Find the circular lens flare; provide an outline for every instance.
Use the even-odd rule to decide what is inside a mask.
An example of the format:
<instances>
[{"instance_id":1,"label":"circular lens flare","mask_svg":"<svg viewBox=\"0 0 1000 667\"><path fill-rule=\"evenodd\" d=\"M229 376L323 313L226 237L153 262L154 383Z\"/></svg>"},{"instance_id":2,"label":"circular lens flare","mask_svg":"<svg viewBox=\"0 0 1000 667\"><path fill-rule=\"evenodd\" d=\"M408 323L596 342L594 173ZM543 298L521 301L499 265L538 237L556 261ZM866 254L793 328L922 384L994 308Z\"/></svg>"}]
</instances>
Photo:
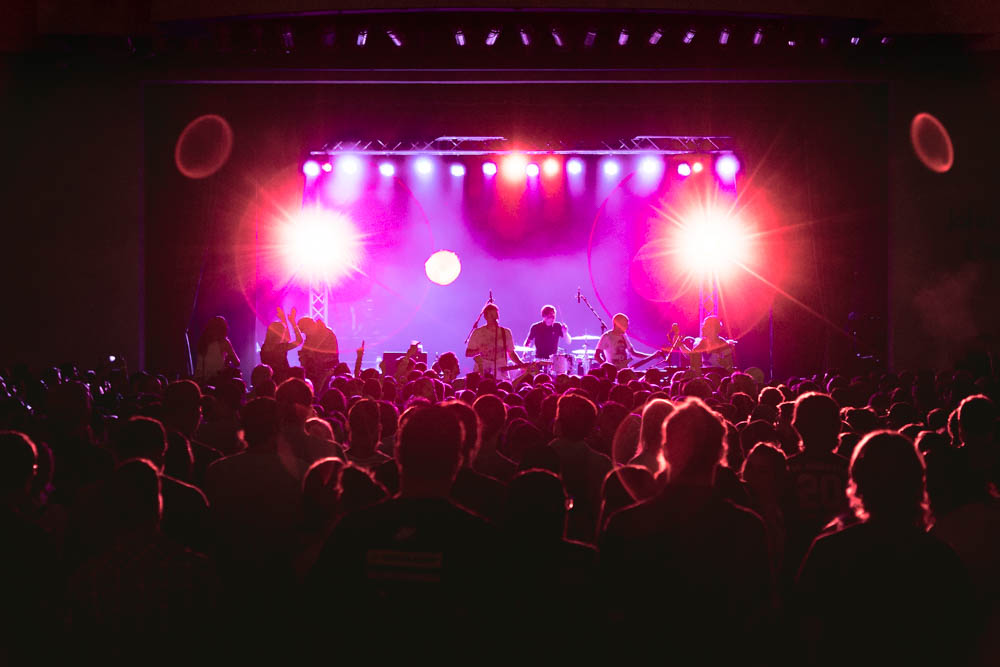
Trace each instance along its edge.
<instances>
[{"instance_id":1,"label":"circular lens flare","mask_svg":"<svg viewBox=\"0 0 1000 667\"><path fill-rule=\"evenodd\" d=\"M734 265L746 262L748 258L749 243L746 231L738 220L716 212L710 211L690 218L679 230L678 245L679 257L685 268L693 273L711 273L720 274L728 272Z\"/></svg>"},{"instance_id":2,"label":"circular lens flare","mask_svg":"<svg viewBox=\"0 0 1000 667\"><path fill-rule=\"evenodd\" d=\"M927 168L937 173L944 173L950 170L954 163L954 150L948 131L940 121L932 115L927 113L919 113L912 120L910 130L911 143L918 158Z\"/></svg>"},{"instance_id":3,"label":"circular lens flare","mask_svg":"<svg viewBox=\"0 0 1000 667\"><path fill-rule=\"evenodd\" d=\"M441 250L432 254L425 263L425 271L427 276L430 281L443 286L449 285L457 279L461 271L461 263L456 253L446 250Z\"/></svg>"}]
</instances>

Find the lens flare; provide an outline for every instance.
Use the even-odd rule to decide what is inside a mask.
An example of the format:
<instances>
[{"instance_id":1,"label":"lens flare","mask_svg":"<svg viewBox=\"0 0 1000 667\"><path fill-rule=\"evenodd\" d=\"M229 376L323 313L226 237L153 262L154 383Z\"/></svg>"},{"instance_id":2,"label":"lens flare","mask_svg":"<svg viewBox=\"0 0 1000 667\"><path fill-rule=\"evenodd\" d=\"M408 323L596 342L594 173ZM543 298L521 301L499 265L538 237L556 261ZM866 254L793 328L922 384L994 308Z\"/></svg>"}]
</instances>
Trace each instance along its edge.
<instances>
[{"instance_id":1,"label":"lens flare","mask_svg":"<svg viewBox=\"0 0 1000 667\"><path fill-rule=\"evenodd\" d=\"M680 259L686 269L694 273L725 273L738 264L745 263L748 258L749 244L746 230L739 220L715 211L709 211L697 215L685 221L684 225L679 229L677 242Z\"/></svg>"},{"instance_id":2,"label":"lens flare","mask_svg":"<svg viewBox=\"0 0 1000 667\"><path fill-rule=\"evenodd\" d=\"M450 284L456 280L460 274L461 270L461 263L456 253L446 250L441 250L432 254L425 263L425 271L429 280L439 285L445 286Z\"/></svg>"},{"instance_id":3,"label":"lens flare","mask_svg":"<svg viewBox=\"0 0 1000 667\"><path fill-rule=\"evenodd\" d=\"M502 167L505 178L512 180L525 177L527 166L527 158L523 155L517 154L513 154L504 159Z\"/></svg>"},{"instance_id":4,"label":"lens flare","mask_svg":"<svg viewBox=\"0 0 1000 667\"><path fill-rule=\"evenodd\" d=\"M717 161L715 166L717 174L722 182L732 183L735 179L736 175L739 170L740 166L739 162L736 157L730 154L727 154L720 157Z\"/></svg>"},{"instance_id":5,"label":"lens flare","mask_svg":"<svg viewBox=\"0 0 1000 667\"><path fill-rule=\"evenodd\" d=\"M319 163L313 160L309 160L303 164L303 172L306 176L311 177L315 177L319 175L321 170Z\"/></svg>"},{"instance_id":6,"label":"lens flare","mask_svg":"<svg viewBox=\"0 0 1000 667\"><path fill-rule=\"evenodd\" d=\"M358 271L363 255L363 238L350 218L340 213L318 209L307 209L287 224L283 232L283 253L290 272L296 278L313 283L336 284Z\"/></svg>"},{"instance_id":7,"label":"lens flare","mask_svg":"<svg viewBox=\"0 0 1000 667\"><path fill-rule=\"evenodd\" d=\"M379 172L382 176L386 177L390 177L394 176L395 172L395 167L392 163L388 162L384 162L379 165Z\"/></svg>"}]
</instances>

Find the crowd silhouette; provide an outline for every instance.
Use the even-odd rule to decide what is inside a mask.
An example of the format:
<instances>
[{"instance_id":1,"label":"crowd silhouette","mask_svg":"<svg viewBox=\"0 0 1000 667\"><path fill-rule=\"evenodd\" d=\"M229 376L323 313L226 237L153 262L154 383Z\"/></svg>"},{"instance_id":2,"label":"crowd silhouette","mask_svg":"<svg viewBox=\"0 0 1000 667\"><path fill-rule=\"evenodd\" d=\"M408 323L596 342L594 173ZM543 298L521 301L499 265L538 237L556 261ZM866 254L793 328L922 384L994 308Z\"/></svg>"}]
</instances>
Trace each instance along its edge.
<instances>
[{"instance_id":1,"label":"crowd silhouette","mask_svg":"<svg viewBox=\"0 0 1000 667\"><path fill-rule=\"evenodd\" d=\"M220 324L201 342L195 380L63 366L35 374L16 366L0 377L0 482L2 489L3 660L216 661L368 656L380 660L430 655L442 660L582 658L604 650L685 664L996 664L1000 659L1000 449L997 441L996 376L967 370L842 373L836 370L768 382L742 372L638 372L605 364L581 376L524 373L510 381L435 370L409 359L406 375L384 372L341 363L329 331L315 321L298 328L293 318L268 331L268 347L247 386L229 359L230 345ZM305 369L278 360L304 341ZM327 347L309 350L311 336Z\"/></svg>"}]
</instances>

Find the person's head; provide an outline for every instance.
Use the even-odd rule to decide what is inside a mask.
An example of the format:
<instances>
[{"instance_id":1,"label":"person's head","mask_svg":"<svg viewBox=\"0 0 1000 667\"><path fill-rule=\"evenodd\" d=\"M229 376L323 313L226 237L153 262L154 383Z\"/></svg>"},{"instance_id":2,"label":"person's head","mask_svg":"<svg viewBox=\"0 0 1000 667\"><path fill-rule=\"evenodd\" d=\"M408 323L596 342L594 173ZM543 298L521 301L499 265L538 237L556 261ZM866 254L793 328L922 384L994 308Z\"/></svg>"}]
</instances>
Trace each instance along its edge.
<instances>
[{"instance_id":1,"label":"person's head","mask_svg":"<svg viewBox=\"0 0 1000 667\"><path fill-rule=\"evenodd\" d=\"M340 477L345 463L340 459L335 457L326 457L313 462L306 471L302 480L302 489L303 493L302 504L303 514L307 525L316 525L332 519L337 515L340 495Z\"/></svg>"},{"instance_id":2,"label":"person's head","mask_svg":"<svg viewBox=\"0 0 1000 667\"><path fill-rule=\"evenodd\" d=\"M368 453L373 452L381 437L381 418L380 411L377 401L369 398L364 398L354 403L348 414L348 428L351 450L363 450Z\"/></svg>"},{"instance_id":3,"label":"person's head","mask_svg":"<svg viewBox=\"0 0 1000 667\"><path fill-rule=\"evenodd\" d=\"M639 445L639 454L659 455L662 443L662 427L664 422L674 409L673 403L663 399L654 399L646 404L642 412Z\"/></svg>"},{"instance_id":4,"label":"person's head","mask_svg":"<svg viewBox=\"0 0 1000 667\"><path fill-rule=\"evenodd\" d=\"M603 529L604 524L613 513L632 504L651 498L658 491L655 477L651 471L644 466L634 465L624 465L611 470L606 474L602 483L601 492L602 502L598 530Z\"/></svg>"},{"instance_id":5,"label":"person's head","mask_svg":"<svg viewBox=\"0 0 1000 667\"><path fill-rule=\"evenodd\" d=\"M722 328L721 321L716 315L708 315L702 323L702 336L708 338L715 338L719 337Z\"/></svg>"},{"instance_id":6,"label":"person's head","mask_svg":"<svg viewBox=\"0 0 1000 667\"><path fill-rule=\"evenodd\" d=\"M544 305L541 310L541 316L544 323L549 326L552 326L555 321L556 315L556 310L554 306L550 305Z\"/></svg>"},{"instance_id":7,"label":"person's head","mask_svg":"<svg viewBox=\"0 0 1000 667\"><path fill-rule=\"evenodd\" d=\"M483 309L482 313L488 324L496 324L499 320L499 310L497 306L491 303L486 305Z\"/></svg>"},{"instance_id":8,"label":"person's head","mask_svg":"<svg viewBox=\"0 0 1000 667\"><path fill-rule=\"evenodd\" d=\"M964 444L969 445L991 442L996 431L996 408L994 402L986 396L981 394L976 394L963 399L958 407L958 423L961 440Z\"/></svg>"},{"instance_id":9,"label":"person's head","mask_svg":"<svg viewBox=\"0 0 1000 667\"><path fill-rule=\"evenodd\" d=\"M549 470L537 469L530 469L519 473L507 484L507 496L504 525L514 536L541 539L558 539L563 537L567 512L571 505L560 477Z\"/></svg>"},{"instance_id":10,"label":"person's head","mask_svg":"<svg viewBox=\"0 0 1000 667\"><path fill-rule=\"evenodd\" d=\"M711 485L714 479L714 472L725 456L725 428L720 417L697 398L691 397L676 407L663 424L663 454L668 467L671 483L682 481L699 485Z\"/></svg>"},{"instance_id":11,"label":"person's head","mask_svg":"<svg viewBox=\"0 0 1000 667\"><path fill-rule=\"evenodd\" d=\"M638 449L641 430L641 417L633 413L629 413L618 426L612 440L612 459L615 464L621 464L626 463L634 457Z\"/></svg>"},{"instance_id":12,"label":"person's head","mask_svg":"<svg viewBox=\"0 0 1000 667\"><path fill-rule=\"evenodd\" d=\"M277 402L282 423L292 425L304 426L306 420L313 415L312 407L313 393L309 385L304 381L297 378L288 378L278 387L275 398Z\"/></svg>"},{"instance_id":13,"label":"person's head","mask_svg":"<svg viewBox=\"0 0 1000 667\"><path fill-rule=\"evenodd\" d=\"M767 442L758 442L750 451L743 463L741 479L748 485L755 496L759 499L767 499L775 503L782 495L788 482L788 473L787 460L783 451L773 443Z\"/></svg>"},{"instance_id":14,"label":"person's head","mask_svg":"<svg viewBox=\"0 0 1000 667\"><path fill-rule=\"evenodd\" d=\"M263 346L272 346L284 342L288 339L287 327L282 321L274 321L268 325Z\"/></svg>"},{"instance_id":15,"label":"person's head","mask_svg":"<svg viewBox=\"0 0 1000 667\"><path fill-rule=\"evenodd\" d=\"M38 450L34 442L26 434L16 431L0 431L0 502L16 499L28 494L29 490L38 470Z\"/></svg>"},{"instance_id":16,"label":"person's head","mask_svg":"<svg viewBox=\"0 0 1000 667\"><path fill-rule=\"evenodd\" d=\"M331 423L325 419L318 417L312 417L306 420L305 427L306 433L314 437L330 442L337 442Z\"/></svg>"},{"instance_id":17,"label":"person's head","mask_svg":"<svg viewBox=\"0 0 1000 667\"><path fill-rule=\"evenodd\" d=\"M798 433L802 441L803 450L832 452L838 446L838 436L841 426L840 411L836 403L829 395L816 392L807 392L796 399L792 426Z\"/></svg>"},{"instance_id":18,"label":"person's head","mask_svg":"<svg viewBox=\"0 0 1000 667\"><path fill-rule=\"evenodd\" d=\"M200 353L204 354L207 350L209 344L225 340L228 334L228 324L224 317L220 316L215 316L207 323L199 340L198 349Z\"/></svg>"},{"instance_id":19,"label":"person's head","mask_svg":"<svg viewBox=\"0 0 1000 667\"><path fill-rule=\"evenodd\" d=\"M241 410L241 422L243 430L243 437L249 448L261 447L273 444L279 429L278 408L277 403L273 398L259 397L248 402Z\"/></svg>"},{"instance_id":20,"label":"person's head","mask_svg":"<svg viewBox=\"0 0 1000 667\"><path fill-rule=\"evenodd\" d=\"M192 436L201 420L202 408L200 387L194 382L189 380L181 380L170 383L164 392L163 409L164 423L166 427L179 431L188 437Z\"/></svg>"},{"instance_id":21,"label":"person's head","mask_svg":"<svg viewBox=\"0 0 1000 667\"><path fill-rule=\"evenodd\" d=\"M473 405L475 411L479 417L481 424L481 438L483 443L495 443L506 422L507 408L501 399L493 394L486 394L478 397Z\"/></svg>"},{"instance_id":22,"label":"person's head","mask_svg":"<svg viewBox=\"0 0 1000 667\"><path fill-rule=\"evenodd\" d=\"M441 355L437 362L445 382L451 384L460 373L460 367L458 359L455 353L449 351Z\"/></svg>"},{"instance_id":23,"label":"person's head","mask_svg":"<svg viewBox=\"0 0 1000 667\"><path fill-rule=\"evenodd\" d=\"M273 370L268 364L260 364L255 367L251 373L251 384L255 389L263 382L273 380L274 375Z\"/></svg>"},{"instance_id":24,"label":"person's head","mask_svg":"<svg viewBox=\"0 0 1000 667\"><path fill-rule=\"evenodd\" d=\"M164 467L167 445L166 432L161 422L155 419L141 416L136 416L119 425L111 440L112 452L116 461L121 462L129 459L138 458L150 460L160 471Z\"/></svg>"},{"instance_id":25,"label":"person's head","mask_svg":"<svg viewBox=\"0 0 1000 667\"><path fill-rule=\"evenodd\" d=\"M925 526L927 514L927 500L925 490L925 467L923 458L909 439L897 432L882 430L867 434L857 446L850 462L850 480L847 493L852 505L860 518Z\"/></svg>"},{"instance_id":26,"label":"person's head","mask_svg":"<svg viewBox=\"0 0 1000 667\"><path fill-rule=\"evenodd\" d=\"M441 404L444 408L450 411L461 423L463 432L462 451L463 463L470 467L474 459L480 443L481 431L480 419L475 409L462 401L453 399Z\"/></svg>"},{"instance_id":27,"label":"person's head","mask_svg":"<svg viewBox=\"0 0 1000 667\"><path fill-rule=\"evenodd\" d=\"M624 313L617 313L613 318L613 325L615 330L623 333L628 331L629 319ZM614 372L617 374L617 367Z\"/></svg>"},{"instance_id":28,"label":"person's head","mask_svg":"<svg viewBox=\"0 0 1000 667\"><path fill-rule=\"evenodd\" d=\"M597 409L594 403L585 397L577 394L565 394L558 399L555 420L558 435L569 440L578 441L584 440L593 431L597 418Z\"/></svg>"},{"instance_id":29,"label":"person's head","mask_svg":"<svg viewBox=\"0 0 1000 667\"><path fill-rule=\"evenodd\" d=\"M399 434L395 455L399 467L402 493L413 492L447 497L462 460L462 429L458 418L448 409L438 406L417 406L407 410L401 418Z\"/></svg>"},{"instance_id":30,"label":"person's head","mask_svg":"<svg viewBox=\"0 0 1000 667\"><path fill-rule=\"evenodd\" d=\"M113 535L121 536L137 532L145 532L158 529L162 513L161 482L159 472L153 463L144 459L131 459L118 464L102 488L102 493L104 516Z\"/></svg>"},{"instance_id":31,"label":"person's head","mask_svg":"<svg viewBox=\"0 0 1000 667\"><path fill-rule=\"evenodd\" d=\"M314 335L321 331L323 329L316 322L316 321L309 317L303 317L299 319L298 326L299 330L307 337Z\"/></svg>"}]
</instances>

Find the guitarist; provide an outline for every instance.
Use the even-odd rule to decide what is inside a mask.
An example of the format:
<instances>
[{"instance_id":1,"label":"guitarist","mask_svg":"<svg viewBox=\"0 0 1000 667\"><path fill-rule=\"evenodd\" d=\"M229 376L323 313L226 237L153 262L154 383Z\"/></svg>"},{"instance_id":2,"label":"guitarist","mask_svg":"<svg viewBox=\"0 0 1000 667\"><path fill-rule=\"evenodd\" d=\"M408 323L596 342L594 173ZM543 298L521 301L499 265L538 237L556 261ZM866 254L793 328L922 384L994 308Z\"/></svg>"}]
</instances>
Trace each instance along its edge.
<instances>
[{"instance_id":1,"label":"guitarist","mask_svg":"<svg viewBox=\"0 0 1000 667\"><path fill-rule=\"evenodd\" d=\"M508 357L519 367L524 364L516 353L511 330L499 325L499 308L493 303L485 305L482 314L487 323L473 331L466 350L466 356L475 359L475 371L488 376L493 376L498 380L507 379L507 372L503 369Z\"/></svg>"},{"instance_id":2,"label":"guitarist","mask_svg":"<svg viewBox=\"0 0 1000 667\"><path fill-rule=\"evenodd\" d=\"M652 356L638 352L633 346L626 334L629 323L628 316L618 312L613 319L613 330L604 333L598 342L595 352L595 360L600 363L609 362L620 370L628 366L630 357L640 359L647 359Z\"/></svg>"}]
</instances>

